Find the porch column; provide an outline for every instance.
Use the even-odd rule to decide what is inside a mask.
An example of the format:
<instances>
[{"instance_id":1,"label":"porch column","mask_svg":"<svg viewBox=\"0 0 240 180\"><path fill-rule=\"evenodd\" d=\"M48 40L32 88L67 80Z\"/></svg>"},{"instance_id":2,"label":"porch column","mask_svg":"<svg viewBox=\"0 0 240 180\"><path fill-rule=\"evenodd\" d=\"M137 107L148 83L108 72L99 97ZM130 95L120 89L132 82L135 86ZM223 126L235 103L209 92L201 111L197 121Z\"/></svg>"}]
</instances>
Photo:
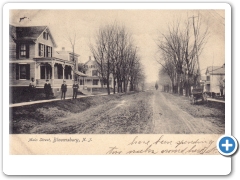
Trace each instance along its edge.
<instances>
[{"instance_id":1,"label":"porch column","mask_svg":"<svg viewBox=\"0 0 240 180\"><path fill-rule=\"evenodd\" d=\"M39 82L39 79L41 79L40 74L40 68L39 68L41 64L42 63L36 63L36 68L35 75L36 73L35 78L35 82L36 84L34 85L38 86Z\"/></svg>"},{"instance_id":2,"label":"porch column","mask_svg":"<svg viewBox=\"0 0 240 180\"><path fill-rule=\"evenodd\" d=\"M52 81L52 87L54 84L54 75L55 73L54 72L55 68L54 70L55 62L53 61L51 62L52 72L52 79L51 77Z\"/></svg>"},{"instance_id":3,"label":"porch column","mask_svg":"<svg viewBox=\"0 0 240 180\"><path fill-rule=\"evenodd\" d=\"M84 89L84 75L83 77L83 81L82 79L83 87Z\"/></svg>"},{"instance_id":4,"label":"porch column","mask_svg":"<svg viewBox=\"0 0 240 180\"><path fill-rule=\"evenodd\" d=\"M62 64L63 70L63 81L65 78L65 64L66 63Z\"/></svg>"}]
</instances>

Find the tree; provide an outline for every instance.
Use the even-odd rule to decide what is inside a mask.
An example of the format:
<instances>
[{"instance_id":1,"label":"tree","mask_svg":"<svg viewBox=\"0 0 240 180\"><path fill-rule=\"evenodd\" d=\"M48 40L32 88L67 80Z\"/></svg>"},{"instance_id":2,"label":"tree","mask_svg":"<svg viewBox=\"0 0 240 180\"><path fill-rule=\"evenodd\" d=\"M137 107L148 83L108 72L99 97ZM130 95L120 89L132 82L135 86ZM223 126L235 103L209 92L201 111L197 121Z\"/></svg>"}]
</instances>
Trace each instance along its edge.
<instances>
[{"instance_id":1,"label":"tree","mask_svg":"<svg viewBox=\"0 0 240 180\"><path fill-rule=\"evenodd\" d=\"M113 24L109 24L105 26L99 28L95 39L95 43L90 45L90 48L94 58L98 66L98 70L100 74L103 81L106 80L108 92L110 95L110 89L109 85L110 75L112 75L114 87L112 88L115 94L115 81L118 85L118 92L127 92L127 88L130 82L132 87L139 84L140 80L145 78L139 76L143 74L139 64L140 59L137 53L137 49L133 42L134 42L130 33L127 31L125 26L121 26L114 22Z\"/></svg>"},{"instance_id":2,"label":"tree","mask_svg":"<svg viewBox=\"0 0 240 180\"><path fill-rule=\"evenodd\" d=\"M225 87L225 79L224 75L219 75L217 79L218 81L218 85L220 90L221 96L223 96Z\"/></svg>"},{"instance_id":3,"label":"tree","mask_svg":"<svg viewBox=\"0 0 240 180\"><path fill-rule=\"evenodd\" d=\"M160 54L160 58L156 61L161 64L169 76L173 84L177 81L177 91L180 95L180 88L186 88L186 94L188 97L190 86L193 85L198 85L200 80L200 73L199 58L198 58L202 51L204 46L207 41L208 33L208 27L201 34L201 19L199 14L196 23L195 21L195 17L192 17L193 21L193 24L189 23L189 18L182 24L179 20L171 26L168 26L168 31L165 33L161 33L157 43Z\"/></svg>"}]
</instances>

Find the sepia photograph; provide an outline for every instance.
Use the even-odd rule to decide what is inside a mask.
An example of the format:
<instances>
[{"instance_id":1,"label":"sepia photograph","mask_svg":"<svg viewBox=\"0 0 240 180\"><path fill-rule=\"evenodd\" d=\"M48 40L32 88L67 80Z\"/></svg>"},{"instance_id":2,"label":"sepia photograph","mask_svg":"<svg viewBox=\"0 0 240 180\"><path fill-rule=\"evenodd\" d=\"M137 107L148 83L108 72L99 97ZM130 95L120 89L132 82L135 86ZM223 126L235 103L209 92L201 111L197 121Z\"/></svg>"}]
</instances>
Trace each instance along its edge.
<instances>
[{"instance_id":1,"label":"sepia photograph","mask_svg":"<svg viewBox=\"0 0 240 180\"><path fill-rule=\"evenodd\" d=\"M225 10L218 9L158 10L78 10L12 9L9 13L9 71L10 109L9 130L10 134L224 134L225 130Z\"/></svg>"},{"instance_id":2,"label":"sepia photograph","mask_svg":"<svg viewBox=\"0 0 240 180\"><path fill-rule=\"evenodd\" d=\"M4 173L10 175L126 175L228 175L231 171L231 158L226 158L220 148L233 149L233 143L223 136L231 135L232 120L231 79L232 60L231 53L232 22L231 7L228 3L7 3L3 8L3 113Z\"/></svg>"}]
</instances>

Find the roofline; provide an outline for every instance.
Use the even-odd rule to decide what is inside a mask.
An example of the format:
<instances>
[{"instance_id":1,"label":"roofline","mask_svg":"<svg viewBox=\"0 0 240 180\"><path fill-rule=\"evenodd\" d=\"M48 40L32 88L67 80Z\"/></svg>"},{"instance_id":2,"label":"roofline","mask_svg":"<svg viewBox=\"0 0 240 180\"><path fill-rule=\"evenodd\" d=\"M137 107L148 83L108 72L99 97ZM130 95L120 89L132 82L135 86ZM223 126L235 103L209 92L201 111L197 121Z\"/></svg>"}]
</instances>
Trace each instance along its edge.
<instances>
[{"instance_id":1,"label":"roofline","mask_svg":"<svg viewBox=\"0 0 240 180\"><path fill-rule=\"evenodd\" d=\"M90 61L94 61L96 60L89 59L88 61L83 64L85 65Z\"/></svg>"},{"instance_id":2,"label":"roofline","mask_svg":"<svg viewBox=\"0 0 240 180\"><path fill-rule=\"evenodd\" d=\"M73 54L78 57L81 56L79 54L71 52L69 52L69 54Z\"/></svg>"},{"instance_id":3,"label":"roofline","mask_svg":"<svg viewBox=\"0 0 240 180\"><path fill-rule=\"evenodd\" d=\"M38 40L41 35L42 35L45 30L47 30L49 35L50 35L50 37L52 41L55 48L57 48L57 44L56 44L54 39L48 26L45 27L45 28L41 33L36 40ZM32 26L28 26L26 27L30 27Z\"/></svg>"}]
</instances>

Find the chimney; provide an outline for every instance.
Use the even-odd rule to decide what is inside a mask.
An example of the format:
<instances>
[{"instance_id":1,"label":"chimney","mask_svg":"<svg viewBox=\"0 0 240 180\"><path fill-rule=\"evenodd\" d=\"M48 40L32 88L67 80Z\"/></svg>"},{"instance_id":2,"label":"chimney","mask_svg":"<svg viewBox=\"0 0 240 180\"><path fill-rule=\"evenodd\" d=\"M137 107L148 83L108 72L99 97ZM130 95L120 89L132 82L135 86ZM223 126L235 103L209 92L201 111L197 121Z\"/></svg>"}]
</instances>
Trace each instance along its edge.
<instances>
[{"instance_id":1,"label":"chimney","mask_svg":"<svg viewBox=\"0 0 240 180\"><path fill-rule=\"evenodd\" d=\"M65 51L65 47L62 47L62 51Z\"/></svg>"},{"instance_id":2,"label":"chimney","mask_svg":"<svg viewBox=\"0 0 240 180\"><path fill-rule=\"evenodd\" d=\"M89 60L91 60L91 56L89 56Z\"/></svg>"}]
</instances>

